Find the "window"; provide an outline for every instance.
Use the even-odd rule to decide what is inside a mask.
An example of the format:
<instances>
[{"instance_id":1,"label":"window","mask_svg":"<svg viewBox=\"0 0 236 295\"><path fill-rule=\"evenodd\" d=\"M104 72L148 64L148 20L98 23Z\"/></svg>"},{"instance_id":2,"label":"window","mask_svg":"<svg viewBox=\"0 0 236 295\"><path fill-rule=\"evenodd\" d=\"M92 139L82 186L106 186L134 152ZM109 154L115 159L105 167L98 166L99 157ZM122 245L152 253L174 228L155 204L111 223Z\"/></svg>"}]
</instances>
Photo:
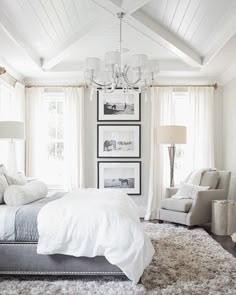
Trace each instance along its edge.
<instances>
[{"instance_id":1,"label":"window","mask_svg":"<svg viewBox=\"0 0 236 295\"><path fill-rule=\"evenodd\" d=\"M46 178L45 180L50 187L63 187L65 174L64 176L64 128L65 102L63 93L54 93L50 92L44 94L45 98L46 110L46 124L47 132L46 141L47 149L46 162L47 160L46 169Z\"/></svg>"}]
</instances>

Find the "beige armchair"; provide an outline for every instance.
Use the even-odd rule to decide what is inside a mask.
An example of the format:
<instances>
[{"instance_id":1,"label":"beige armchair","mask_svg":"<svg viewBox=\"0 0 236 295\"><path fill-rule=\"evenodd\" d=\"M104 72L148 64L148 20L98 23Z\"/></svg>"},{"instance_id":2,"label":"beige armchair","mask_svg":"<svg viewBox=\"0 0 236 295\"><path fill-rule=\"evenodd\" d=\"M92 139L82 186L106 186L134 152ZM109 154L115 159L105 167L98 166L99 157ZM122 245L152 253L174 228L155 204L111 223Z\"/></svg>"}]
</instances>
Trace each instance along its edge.
<instances>
[{"instance_id":1,"label":"beige armchair","mask_svg":"<svg viewBox=\"0 0 236 295\"><path fill-rule=\"evenodd\" d=\"M227 199L231 175L231 172L227 171L220 171L220 176L216 188L205 191L199 191L196 195L194 199L172 199L171 197L177 192L178 188L167 188L166 193L165 199L161 201L160 208L158 214L158 220L160 224L165 221L177 223L185 225L190 229L193 225L202 225L211 222L212 200L222 200Z\"/></svg>"}]
</instances>

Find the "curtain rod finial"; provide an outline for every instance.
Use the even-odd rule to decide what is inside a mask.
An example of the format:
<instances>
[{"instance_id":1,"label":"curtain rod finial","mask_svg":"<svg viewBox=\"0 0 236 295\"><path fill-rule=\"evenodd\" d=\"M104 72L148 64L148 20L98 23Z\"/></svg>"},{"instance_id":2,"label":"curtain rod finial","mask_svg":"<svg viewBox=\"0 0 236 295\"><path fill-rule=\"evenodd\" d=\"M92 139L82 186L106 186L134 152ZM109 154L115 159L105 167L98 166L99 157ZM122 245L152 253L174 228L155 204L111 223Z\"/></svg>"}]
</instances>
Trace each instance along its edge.
<instances>
[{"instance_id":1,"label":"curtain rod finial","mask_svg":"<svg viewBox=\"0 0 236 295\"><path fill-rule=\"evenodd\" d=\"M6 73L6 69L4 67L0 67L0 75L1 75Z\"/></svg>"},{"instance_id":2,"label":"curtain rod finial","mask_svg":"<svg viewBox=\"0 0 236 295\"><path fill-rule=\"evenodd\" d=\"M218 84L216 83L214 83L213 86L216 91L218 87Z\"/></svg>"}]
</instances>

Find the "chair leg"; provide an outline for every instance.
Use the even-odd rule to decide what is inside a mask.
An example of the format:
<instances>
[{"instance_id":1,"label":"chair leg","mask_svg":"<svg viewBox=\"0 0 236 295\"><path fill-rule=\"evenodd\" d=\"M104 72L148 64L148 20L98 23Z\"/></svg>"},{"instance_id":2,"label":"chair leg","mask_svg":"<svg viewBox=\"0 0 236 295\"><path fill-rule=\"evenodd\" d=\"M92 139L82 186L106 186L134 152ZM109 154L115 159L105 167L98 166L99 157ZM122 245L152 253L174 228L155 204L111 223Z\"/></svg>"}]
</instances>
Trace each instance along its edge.
<instances>
[{"instance_id":1,"label":"chair leg","mask_svg":"<svg viewBox=\"0 0 236 295\"><path fill-rule=\"evenodd\" d=\"M163 220L157 219L157 221L159 224L163 223Z\"/></svg>"},{"instance_id":2,"label":"chair leg","mask_svg":"<svg viewBox=\"0 0 236 295\"><path fill-rule=\"evenodd\" d=\"M194 226L189 226L188 224L187 228L188 230L192 230Z\"/></svg>"}]
</instances>

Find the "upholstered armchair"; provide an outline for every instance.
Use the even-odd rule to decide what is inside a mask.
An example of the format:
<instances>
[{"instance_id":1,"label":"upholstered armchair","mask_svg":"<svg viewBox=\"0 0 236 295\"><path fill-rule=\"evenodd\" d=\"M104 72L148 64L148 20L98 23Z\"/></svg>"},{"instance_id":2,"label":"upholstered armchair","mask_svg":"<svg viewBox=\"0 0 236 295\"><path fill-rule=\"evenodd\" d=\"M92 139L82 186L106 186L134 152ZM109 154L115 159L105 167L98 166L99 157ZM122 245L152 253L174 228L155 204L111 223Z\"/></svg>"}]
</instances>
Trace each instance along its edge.
<instances>
[{"instance_id":1,"label":"upholstered armchair","mask_svg":"<svg viewBox=\"0 0 236 295\"><path fill-rule=\"evenodd\" d=\"M160 208L158 214L158 219L159 223L166 221L186 225L189 229L193 226L198 225L202 225L211 222L212 204L212 200L222 200L227 199L231 175L231 172L227 171L219 171L219 178L215 189L211 189L197 192L193 199L178 199L170 198L177 192L178 188L167 188L166 193L165 199L161 201ZM206 185L204 181L199 185Z\"/></svg>"}]
</instances>

